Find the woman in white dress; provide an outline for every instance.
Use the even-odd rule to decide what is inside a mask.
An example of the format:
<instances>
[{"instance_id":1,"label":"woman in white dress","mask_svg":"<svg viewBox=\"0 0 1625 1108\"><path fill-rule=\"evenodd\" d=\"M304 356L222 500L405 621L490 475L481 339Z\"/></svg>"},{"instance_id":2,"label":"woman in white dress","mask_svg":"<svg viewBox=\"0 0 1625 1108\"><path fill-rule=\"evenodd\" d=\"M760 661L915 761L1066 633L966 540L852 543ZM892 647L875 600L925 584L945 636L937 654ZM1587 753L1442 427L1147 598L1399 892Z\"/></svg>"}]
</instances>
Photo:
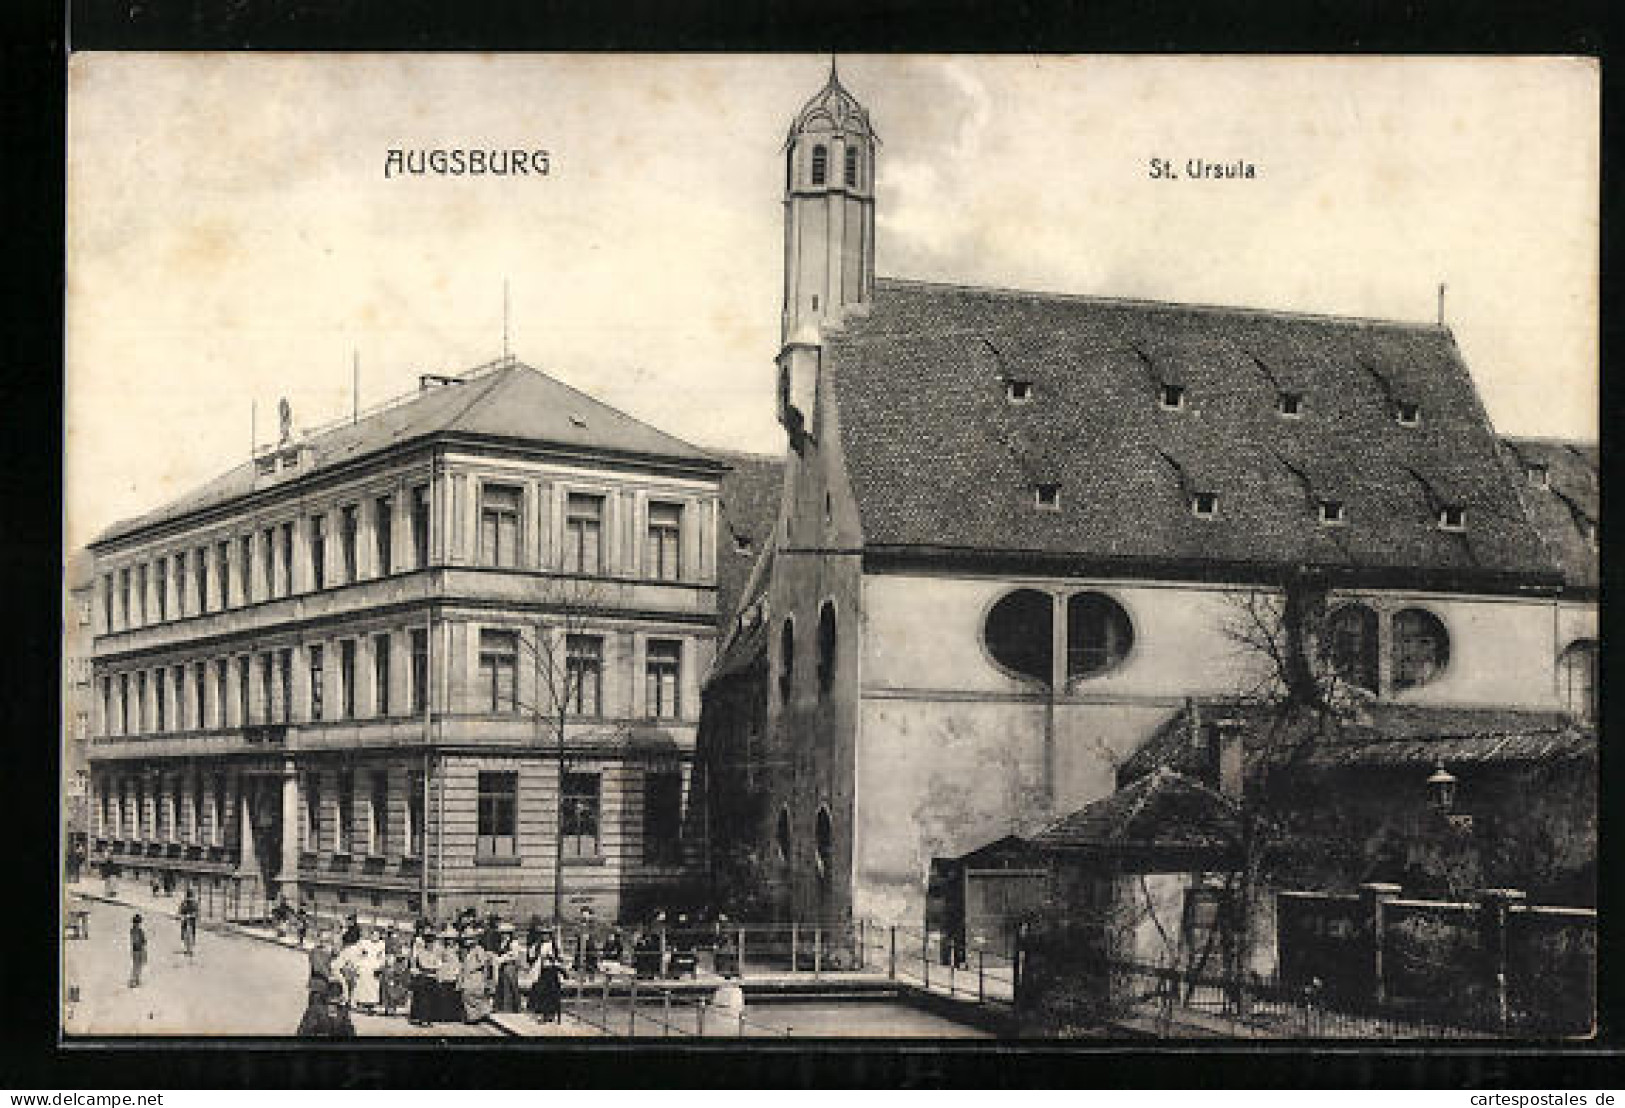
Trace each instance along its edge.
<instances>
[{"instance_id":1,"label":"woman in white dress","mask_svg":"<svg viewBox=\"0 0 1625 1108\"><path fill-rule=\"evenodd\" d=\"M381 934L375 927L354 946L354 956L357 972L355 988L351 998L351 1004L372 1011L381 1002L381 988L380 975L385 965L384 946Z\"/></svg>"}]
</instances>

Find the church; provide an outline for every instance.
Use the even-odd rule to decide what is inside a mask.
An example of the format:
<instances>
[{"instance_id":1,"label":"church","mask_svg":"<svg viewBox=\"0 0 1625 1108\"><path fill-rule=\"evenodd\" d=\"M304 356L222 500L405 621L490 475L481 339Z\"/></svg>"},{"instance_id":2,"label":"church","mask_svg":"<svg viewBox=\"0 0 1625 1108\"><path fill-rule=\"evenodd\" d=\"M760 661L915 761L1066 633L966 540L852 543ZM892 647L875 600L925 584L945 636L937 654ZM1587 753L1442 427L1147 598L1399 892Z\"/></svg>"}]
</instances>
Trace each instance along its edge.
<instances>
[{"instance_id":1,"label":"church","mask_svg":"<svg viewBox=\"0 0 1625 1108\"><path fill-rule=\"evenodd\" d=\"M1402 779L1423 805L1430 771L1444 769L1470 799L1476 774L1502 757L1548 758L1556 748L1595 762L1595 733L1586 729L1596 650L1594 517L1530 507L1548 491L1495 432L1448 326L948 284L876 276L876 132L868 113L833 70L795 118L784 145L784 285L776 412L786 442L779 513L725 629L704 695L697 759L706 767L713 879L725 900L750 918L922 924L941 863L1040 833L1129 784L1193 710L1243 699L1269 681L1269 660L1238 631L1260 600L1307 587L1324 616L1316 652L1346 692L1366 743L1405 742ZM1591 565L1592 593L1578 596L1554 549Z\"/></svg>"}]
</instances>

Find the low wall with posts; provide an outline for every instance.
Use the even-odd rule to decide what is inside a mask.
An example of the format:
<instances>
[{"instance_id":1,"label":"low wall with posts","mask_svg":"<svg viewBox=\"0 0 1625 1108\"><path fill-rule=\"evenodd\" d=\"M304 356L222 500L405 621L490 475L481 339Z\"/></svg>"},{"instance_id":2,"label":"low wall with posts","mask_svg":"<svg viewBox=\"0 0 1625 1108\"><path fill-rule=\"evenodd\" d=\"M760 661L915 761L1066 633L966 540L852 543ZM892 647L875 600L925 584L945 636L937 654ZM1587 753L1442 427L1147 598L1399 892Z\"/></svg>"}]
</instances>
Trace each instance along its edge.
<instances>
[{"instance_id":1,"label":"low wall with posts","mask_svg":"<svg viewBox=\"0 0 1625 1108\"><path fill-rule=\"evenodd\" d=\"M1526 906L1521 890L1489 889L1467 903L1406 899L1398 885L1364 884L1356 896L1284 891L1276 897L1281 980L1286 987L1315 997L1323 1004L1481 1030L1563 1035L1588 1034L1594 1020L1596 915L1593 910Z\"/></svg>"}]
</instances>

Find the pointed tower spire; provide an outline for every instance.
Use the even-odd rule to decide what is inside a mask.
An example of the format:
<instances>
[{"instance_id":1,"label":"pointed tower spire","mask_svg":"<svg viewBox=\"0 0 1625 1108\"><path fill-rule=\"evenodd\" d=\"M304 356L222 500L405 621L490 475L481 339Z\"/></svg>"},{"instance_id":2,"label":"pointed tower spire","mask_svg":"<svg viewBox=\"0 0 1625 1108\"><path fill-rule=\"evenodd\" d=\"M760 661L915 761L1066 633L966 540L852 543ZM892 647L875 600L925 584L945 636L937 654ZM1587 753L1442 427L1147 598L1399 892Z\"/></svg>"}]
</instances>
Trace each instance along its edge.
<instances>
[{"instance_id":1,"label":"pointed tower spire","mask_svg":"<svg viewBox=\"0 0 1625 1108\"><path fill-rule=\"evenodd\" d=\"M869 303L873 290L875 152L878 141L866 110L840 82L836 55L831 53L827 83L800 109L790 128L785 145L785 279L782 341L807 332L807 328L838 324L844 312Z\"/></svg>"}]
</instances>

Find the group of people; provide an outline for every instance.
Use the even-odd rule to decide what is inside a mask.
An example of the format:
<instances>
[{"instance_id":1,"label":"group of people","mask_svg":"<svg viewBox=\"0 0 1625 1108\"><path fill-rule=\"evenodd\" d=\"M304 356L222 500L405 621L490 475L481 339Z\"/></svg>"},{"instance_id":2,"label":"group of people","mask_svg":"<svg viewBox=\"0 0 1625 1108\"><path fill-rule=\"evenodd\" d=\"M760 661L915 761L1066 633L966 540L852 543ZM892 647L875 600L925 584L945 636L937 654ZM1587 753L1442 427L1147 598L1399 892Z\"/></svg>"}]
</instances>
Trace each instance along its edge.
<instances>
[{"instance_id":1,"label":"group of people","mask_svg":"<svg viewBox=\"0 0 1625 1108\"><path fill-rule=\"evenodd\" d=\"M387 1015L403 1013L416 1026L453 1022L476 1023L495 1012L531 1012L542 1021L555 1022L561 1019L563 988L570 972L554 931L534 918L522 940L515 926L492 915L482 920L470 909L444 928L420 919L409 936L404 928L362 928L353 914L338 935L319 929L309 955L308 1006L298 1034L320 1037L345 1037L354 1034L350 1011ZM589 972L599 969L601 960L594 955Z\"/></svg>"}]
</instances>

